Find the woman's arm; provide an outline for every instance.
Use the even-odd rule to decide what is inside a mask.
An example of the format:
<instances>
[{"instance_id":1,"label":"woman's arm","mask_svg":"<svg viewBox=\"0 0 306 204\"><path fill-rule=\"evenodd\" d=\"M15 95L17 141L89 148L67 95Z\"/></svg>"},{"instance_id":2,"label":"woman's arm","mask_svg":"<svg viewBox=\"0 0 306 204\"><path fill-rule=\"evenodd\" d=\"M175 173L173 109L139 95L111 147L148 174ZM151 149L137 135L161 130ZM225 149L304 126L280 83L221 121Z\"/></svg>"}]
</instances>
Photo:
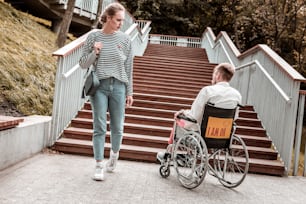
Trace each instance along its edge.
<instances>
[{"instance_id":1,"label":"woman's arm","mask_svg":"<svg viewBox=\"0 0 306 204\"><path fill-rule=\"evenodd\" d=\"M94 33L90 33L87 38L83 46L82 55L79 61L79 64L81 68L86 69L90 67L95 61L97 57L97 56L94 49L94 39L95 41Z\"/></svg>"},{"instance_id":2,"label":"woman's arm","mask_svg":"<svg viewBox=\"0 0 306 204\"><path fill-rule=\"evenodd\" d=\"M130 40L129 41L129 46L127 52L127 58L125 62L125 66L126 72L129 82L127 88L127 94L125 95L130 96L134 95L133 94L133 55L132 44Z\"/></svg>"}]
</instances>

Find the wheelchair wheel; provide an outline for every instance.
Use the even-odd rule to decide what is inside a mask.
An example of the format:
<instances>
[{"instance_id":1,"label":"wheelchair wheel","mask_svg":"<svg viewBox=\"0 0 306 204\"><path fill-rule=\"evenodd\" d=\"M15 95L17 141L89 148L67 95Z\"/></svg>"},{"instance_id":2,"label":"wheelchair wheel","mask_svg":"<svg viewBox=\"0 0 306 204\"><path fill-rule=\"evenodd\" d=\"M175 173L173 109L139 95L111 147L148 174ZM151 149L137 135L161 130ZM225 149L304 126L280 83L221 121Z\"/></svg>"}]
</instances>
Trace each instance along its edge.
<instances>
[{"instance_id":1,"label":"wheelchair wheel","mask_svg":"<svg viewBox=\"0 0 306 204\"><path fill-rule=\"evenodd\" d=\"M219 180L222 185L229 188L233 188L238 186L242 183L245 178L248 171L249 165L249 158L247 149L245 144L241 138L233 134L231 145L229 149L220 149L216 151L218 151L214 156L214 165L215 175Z\"/></svg>"},{"instance_id":2,"label":"wheelchair wheel","mask_svg":"<svg viewBox=\"0 0 306 204\"><path fill-rule=\"evenodd\" d=\"M163 165L162 165L159 170L160 174L163 178L167 178L170 174L170 169L168 165L168 167Z\"/></svg>"},{"instance_id":3,"label":"wheelchair wheel","mask_svg":"<svg viewBox=\"0 0 306 204\"><path fill-rule=\"evenodd\" d=\"M207 149L204 141L200 135L193 132L191 132L186 134L177 141L174 148L173 155L173 163L176 170L179 182L185 187L189 189L195 188L200 185L203 181L205 177L207 170L208 165L207 164ZM203 148L201 147L203 144ZM202 141L199 140L202 139Z\"/></svg>"}]
</instances>

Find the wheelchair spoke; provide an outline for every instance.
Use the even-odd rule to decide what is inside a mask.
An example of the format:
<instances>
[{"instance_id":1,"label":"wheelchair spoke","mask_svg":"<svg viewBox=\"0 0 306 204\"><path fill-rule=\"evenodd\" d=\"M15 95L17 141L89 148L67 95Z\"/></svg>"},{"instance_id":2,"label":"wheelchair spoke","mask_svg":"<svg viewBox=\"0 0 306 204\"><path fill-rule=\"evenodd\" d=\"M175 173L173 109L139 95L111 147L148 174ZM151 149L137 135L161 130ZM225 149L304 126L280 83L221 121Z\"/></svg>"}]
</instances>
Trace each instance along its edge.
<instances>
[{"instance_id":1,"label":"wheelchair spoke","mask_svg":"<svg viewBox=\"0 0 306 204\"><path fill-rule=\"evenodd\" d=\"M194 188L201 184L206 174L207 165L206 156L203 156L203 152L202 145L193 134L188 134L179 139L176 144L174 150L173 154L174 162L174 166L178 175L178 179L183 186L187 188ZM206 145L204 149L204 154L207 152Z\"/></svg>"},{"instance_id":2,"label":"wheelchair spoke","mask_svg":"<svg viewBox=\"0 0 306 204\"><path fill-rule=\"evenodd\" d=\"M248 153L246 149L246 147L242 140L238 137L234 136L233 141L236 146L233 145L230 149L219 149L217 154L215 154L214 159L214 168L213 172L222 184L227 187L231 188L236 187L241 184L245 177L248 171ZM240 147L237 147L237 144L240 144Z\"/></svg>"}]
</instances>

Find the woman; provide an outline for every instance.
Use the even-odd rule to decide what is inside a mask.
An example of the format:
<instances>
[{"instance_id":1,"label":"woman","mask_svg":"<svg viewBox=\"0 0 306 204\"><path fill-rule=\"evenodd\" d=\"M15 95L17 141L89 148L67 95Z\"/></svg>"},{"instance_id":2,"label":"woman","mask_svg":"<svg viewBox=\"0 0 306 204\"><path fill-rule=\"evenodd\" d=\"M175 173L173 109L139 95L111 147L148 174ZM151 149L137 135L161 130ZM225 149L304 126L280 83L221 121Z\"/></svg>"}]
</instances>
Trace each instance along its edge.
<instances>
[{"instance_id":1,"label":"woman","mask_svg":"<svg viewBox=\"0 0 306 204\"><path fill-rule=\"evenodd\" d=\"M95 95L90 97L90 100L93 112L93 146L94 156L96 163L95 173L92 179L100 181L104 179L104 168L103 166L105 138L107 129L107 111L109 111L110 117L111 145L110 157L106 165L107 172L111 172L115 169L119 155L120 146L122 141L125 107L130 107L133 102L133 86L132 82L133 66L133 58L131 41L129 36L119 30L123 24L125 13L124 7L118 3L112 3L106 7L100 18L100 23L102 23L102 29L96 32L89 33L84 46L82 55L79 63L82 68L88 68L91 64L95 65L97 75L100 81L100 85Z\"/></svg>"}]
</instances>

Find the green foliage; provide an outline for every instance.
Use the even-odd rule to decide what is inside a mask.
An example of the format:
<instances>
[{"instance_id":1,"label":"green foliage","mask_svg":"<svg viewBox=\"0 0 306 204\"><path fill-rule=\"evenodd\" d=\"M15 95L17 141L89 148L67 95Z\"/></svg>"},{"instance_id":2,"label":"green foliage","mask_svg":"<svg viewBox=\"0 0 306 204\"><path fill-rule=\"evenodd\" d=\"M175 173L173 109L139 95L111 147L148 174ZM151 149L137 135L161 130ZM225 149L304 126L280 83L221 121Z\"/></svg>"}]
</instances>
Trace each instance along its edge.
<instances>
[{"instance_id":1,"label":"green foliage","mask_svg":"<svg viewBox=\"0 0 306 204\"><path fill-rule=\"evenodd\" d=\"M0 101L6 101L16 107L21 114L28 115L36 114L45 115L50 115L52 111L52 104L56 67L56 59L52 57L52 52L57 49L54 44L56 37L57 36L44 26L37 23L35 18L31 16L16 10L7 4L0 1L0 28L1 32L0 39L0 54L1 58L0 63Z\"/></svg>"},{"instance_id":2,"label":"green foliage","mask_svg":"<svg viewBox=\"0 0 306 204\"><path fill-rule=\"evenodd\" d=\"M131 13L138 19L152 20L152 29L151 33L173 35L200 37L203 32L208 26L212 28L215 33L222 31L226 31L241 52L243 52L252 47L258 44L267 44L290 64L306 77L306 6L303 0L292 1L282 0L246 0L242 1L230 0L151 0L142 0L138 1L130 0L123 1Z\"/></svg>"},{"instance_id":3,"label":"green foliage","mask_svg":"<svg viewBox=\"0 0 306 204\"><path fill-rule=\"evenodd\" d=\"M239 15L236 20L236 24L239 30L243 30L239 34L235 33L239 39L236 43L240 44L240 47L244 50L253 46L259 43L263 43L267 44L301 73L305 76L306 59L306 55L305 51L306 47L306 35L305 31L306 27L306 21L305 4L301 1L271 0L266 2L264 1L255 1L247 0L241 4L244 9Z\"/></svg>"}]
</instances>

